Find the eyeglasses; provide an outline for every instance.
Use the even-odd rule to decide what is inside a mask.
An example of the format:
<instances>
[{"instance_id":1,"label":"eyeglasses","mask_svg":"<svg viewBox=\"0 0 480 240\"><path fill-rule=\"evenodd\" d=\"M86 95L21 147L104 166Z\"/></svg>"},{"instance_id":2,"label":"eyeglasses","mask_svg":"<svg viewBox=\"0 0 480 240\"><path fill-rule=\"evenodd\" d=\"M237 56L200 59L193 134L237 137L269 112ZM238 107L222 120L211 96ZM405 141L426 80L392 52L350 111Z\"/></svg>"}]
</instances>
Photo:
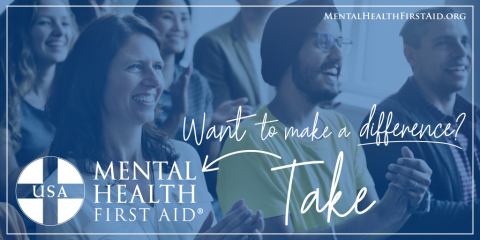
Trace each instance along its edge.
<instances>
[{"instance_id":1,"label":"eyeglasses","mask_svg":"<svg viewBox=\"0 0 480 240\"><path fill-rule=\"evenodd\" d=\"M348 55L350 52L353 44L352 40L340 37L339 38L335 38L335 37L329 34L322 32L316 32L312 33L312 34L316 35L317 39L317 46L321 49L328 52L333 50L336 43L342 54L343 55Z\"/></svg>"}]
</instances>

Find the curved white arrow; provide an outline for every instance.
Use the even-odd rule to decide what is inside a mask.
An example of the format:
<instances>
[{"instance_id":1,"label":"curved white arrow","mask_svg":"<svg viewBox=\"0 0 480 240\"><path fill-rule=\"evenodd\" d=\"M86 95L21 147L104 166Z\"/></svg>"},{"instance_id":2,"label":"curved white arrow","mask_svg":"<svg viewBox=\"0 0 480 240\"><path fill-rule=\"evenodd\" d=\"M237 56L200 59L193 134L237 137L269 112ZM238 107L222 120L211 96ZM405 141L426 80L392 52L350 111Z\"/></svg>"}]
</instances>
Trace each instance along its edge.
<instances>
[{"instance_id":1,"label":"curved white arrow","mask_svg":"<svg viewBox=\"0 0 480 240\"><path fill-rule=\"evenodd\" d=\"M210 167L218 161L229 156L242 153L260 153L270 155L275 157L279 159L281 159L281 157L275 154L269 152L258 150L240 150L242 151L238 151L227 154L220 157L213 161L209 164L207 166L208 155L206 156L202 170L202 172L206 172L215 171L219 169L220 168L216 168L208 169Z\"/></svg>"}]
</instances>

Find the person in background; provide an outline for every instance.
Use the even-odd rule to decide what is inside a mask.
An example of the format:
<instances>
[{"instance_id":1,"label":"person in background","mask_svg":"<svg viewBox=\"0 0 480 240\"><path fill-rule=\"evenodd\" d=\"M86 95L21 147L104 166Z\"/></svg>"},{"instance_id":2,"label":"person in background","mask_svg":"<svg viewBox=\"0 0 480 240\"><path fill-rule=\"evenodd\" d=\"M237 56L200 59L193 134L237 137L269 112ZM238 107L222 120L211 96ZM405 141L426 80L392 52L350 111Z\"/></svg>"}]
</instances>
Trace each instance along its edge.
<instances>
[{"instance_id":1,"label":"person in background","mask_svg":"<svg viewBox=\"0 0 480 240\"><path fill-rule=\"evenodd\" d=\"M17 207L15 188L17 178L25 166L36 158L47 155L49 146L54 136L55 128L48 120L44 112L44 108L48 95L58 64L64 61L76 37L77 30L70 9L63 7L9 7L8 22L8 56L6 56L5 48L1 48L3 52L1 56L3 75L5 77L6 63L8 58L8 75L6 80L8 84L8 127L5 122L7 112L3 112L3 122L2 131L4 137L8 132L8 140L2 137L0 141L3 146L8 145L8 157L6 157L6 148L1 148L0 157L0 165L5 166L8 160L8 182L2 172L0 179L0 190L1 201L5 201L6 184L9 186L8 203ZM10 5L66 5L61 0L16 0ZM35 224L23 215L28 232L35 232ZM5 46L7 41L6 32L1 32L0 42ZM32 190L24 192L18 192L19 197L32 194ZM6 12L1 15L2 26L5 26Z\"/></svg>"},{"instance_id":2,"label":"person in background","mask_svg":"<svg viewBox=\"0 0 480 240\"><path fill-rule=\"evenodd\" d=\"M26 235L7 235L7 231L9 234L14 233L26 233L26 228L21 216L15 208L11 205L4 202L0 202L0 239L5 240L29 240L29 237ZM8 221L8 229L5 229L4 226L7 226ZM7 210L8 212L8 220L7 217Z\"/></svg>"},{"instance_id":3,"label":"person in background","mask_svg":"<svg viewBox=\"0 0 480 240\"><path fill-rule=\"evenodd\" d=\"M404 54L413 71L413 76L409 77L401 89L377 106L374 116L367 116L362 125L373 123L376 131L380 114L393 112L389 132L395 124L411 126L415 124L425 126L430 125L432 129L427 131L423 137L407 134L403 137L390 135L388 145L382 143L378 146L374 144L364 146L368 167L376 184L377 191L382 194L387 190L388 180L384 178L387 167L402 156L397 152L405 144L410 148L417 158L424 159L433 170L432 183L429 188L430 209L412 216L400 231L408 233L472 233L472 204L475 208L475 216L479 216L480 207L478 198L480 181L476 176L480 176L478 147L480 134L480 110L457 93L466 86L472 66L472 58L471 37L464 21L458 20L407 20L399 34L403 39ZM447 7L438 7L419 11L420 14L454 14L454 9ZM443 126L436 131L437 137L448 128L449 137L444 135L438 138L429 135L429 131L433 132L438 123ZM409 236L409 239L442 239L442 236ZM361 138L362 144L375 142L375 138L367 138L367 132ZM391 141L408 141L404 144L395 143ZM378 130L383 131L386 123ZM402 238L394 235L393 239ZM444 238L451 239L451 235ZM431 143L438 142L448 144ZM472 170L475 176L473 180Z\"/></svg>"},{"instance_id":4,"label":"person in background","mask_svg":"<svg viewBox=\"0 0 480 240\"><path fill-rule=\"evenodd\" d=\"M98 234L100 239L113 233L137 233L136 239L151 239L151 233L168 233L167 239L193 239L197 240L222 239L231 239L230 235L193 235L197 233L240 233L253 234L255 239L261 240L264 223L261 213L253 214L242 200L238 200L222 220L212 226L215 221L211 204L212 199L206 188L199 157L193 147L186 143L169 139L156 125L154 120L160 112L158 103L165 86L162 71L164 63L160 53L161 41L157 31L142 18L129 14L109 14L91 22L80 36L63 66L54 79L51 95L46 106L47 113L57 130L50 151L50 155L66 159L76 166L82 176L84 184L75 189L75 184L64 186L70 198L86 195L81 208L73 218L62 224L55 226L37 225L38 233L79 233ZM44 208L52 210L44 214L45 225L55 225L60 211L58 201L52 198L44 198ZM53 235L40 235L40 239L89 239L91 235ZM197 214L189 221L182 221L188 212L176 210L182 208L204 209L205 214ZM96 208L122 209L122 213L136 215L128 220L118 218L118 210L97 214ZM58 173L56 169L43 184L59 188ZM135 165L147 170L148 176L135 177ZM182 190L183 176L190 176L188 190ZM162 185L165 179L172 186L167 195ZM107 190L107 185L117 185L125 190ZM132 239L131 235L114 235L114 239ZM95 171L101 167L106 176L98 178ZM100 192L109 192L109 196L96 194L96 189ZM122 195L131 201L121 202ZM126 178L120 179L113 177L120 175ZM192 235L175 235L177 232ZM123 165L130 171L123 172ZM232 236L237 239L248 236ZM189 189L192 194L185 194Z\"/></svg>"},{"instance_id":5,"label":"person in background","mask_svg":"<svg viewBox=\"0 0 480 240\"><path fill-rule=\"evenodd\" d=\"M431 170L423 160L415 159L407 147L400 151L403 162L392 166L391 171L403 175L393 178L381 200L375 190L374 183L366 167L366 160L357 135L347 133L353 131L353 127L345 117L333 110L319 109L318 104L322 101L334 99L338 92L338 78L342 68L343 55L348 54L352 44L351 40L343 38L341 20L323 19L325 15L338 13L332 1L305 0L293 2L289 7L279 8L272 13L265 27L261 48L263 80L277 88L275 98L267 105L259 109L254 117L249 118L240 124L239 132L247 132L240 142L228 138L222 151L222 156L245 150L260 150L267 153L249 152L231 155L219 163L217 191L222 209L226 211L235 198L243 198L250 208L263 210L265 219L265 233L282 233L281 237L266 235L264 239L364 239L371 233L395 233L410 216L412 211L416 211L421 207L423 197L430 183ZM331 136L325 137L322 133L326 126ZM316 125L307 135L299 133ZM259 125L265 121L263 136ZM337 137L343 127L347 134ZM302 5L320 5L317 7L302 7ZM348 233L351 235L335 235L335 233ZM267 133L278 132L274 135L267 137ZM294 168L290 167L294 163L301 164ZM354 208L363 212L353 212ZM415 190L409 190L414 184ZM333 234L325 236L320 234Z\"/></svg>"},{"instance_id":6,"label":"person in background","mask_svg":"<svg viewBox=\"0 0 480 240\"><path fill-rule=\"evenodd\" d=\"M224 101L240 98L248 98L248 104L255 109L266 104L273 98L275 89L264 82L262 76L261 69L260 45L264 27L274 7L241 7L239 13L235 16L233 20L218 27L207 33L198 40L194 49L193 61L197 69L207 78L213 93L213 105L214 109L218 108ZM273 5L278 1L274 0L238 0L240 5Z\"/></svg>"},{"instance_id":7,"label":"person in background","mask_svg":"<svg viewBox=\"0 0 480 240\"><path fill-rule=\"evenodd\" d=\"M204 133L214 125L218 132L223 125L235 126L233 122L225 122L236 118L239 107L242 106L242 116L250 115L253 110L251 106L244 105L247 101L246 97L233 100L227 100L214 109L212 105L213 96L207 81L199 71L194 68L192 62L186 67L181 66L178 59L185 49L192 28L191 11L188 0L139 0L133 13L146 19L159 31L162 42L162 54L165 64L162 70L165 81L165 89L160 100L162 112L156 123L169 137L184 142L184 136L188 136L194 120L197 136L192 133L186 142L195 148L203 160L207 154L209 159L216 159L219 155L221 147L221 142L213 137L209 140L203 139L201 146L196 143L202 139L202 128L205 128ZM205 173L210 192L216 199L216 172ZM163 5L176 5L185 7L161 7ZM142 7L142 5L158 5L159 7Z\"/></svg>"},{"instance_id":8,"label":"person in background","mask_svg":"<svg viewBox=\"0 0 480 240\"><path fill-rule=\"evenodd\" d=\"M113 8L107 6L110 5L114 5L117 0L69 0L70 5L91 5L91 7L72 7L71 10L75 16L75 21L81 33L89 23L98 18L113 12Z\"/></svg>"}]
</instances>

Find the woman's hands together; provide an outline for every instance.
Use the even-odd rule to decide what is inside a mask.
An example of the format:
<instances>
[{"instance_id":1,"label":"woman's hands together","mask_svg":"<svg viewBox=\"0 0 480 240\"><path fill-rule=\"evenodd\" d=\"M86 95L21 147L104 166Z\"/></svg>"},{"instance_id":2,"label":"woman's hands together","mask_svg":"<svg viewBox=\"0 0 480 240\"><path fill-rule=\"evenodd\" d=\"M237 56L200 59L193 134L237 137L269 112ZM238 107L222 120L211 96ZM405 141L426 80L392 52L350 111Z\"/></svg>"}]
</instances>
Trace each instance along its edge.
<instances>
[{"instance_id":1,"label":"woman's hands together","mask_svg":"<svg viewBox=\"0 0 480 240\"><path fill-rule=\"evenodd\" d=\"M216 225L212 226L214 219L213 211L210 212L203 224L198 233L200 234L195 237L195 240L244 240L251 239L262 240L261 232L263 232L265 224L263 217L263 213L259 210L256 214L252 214L252 210L248 209L243 200L239 200L232 205L230 209L225 215ZM244 233L247 235L238 235L238 233ZM234 235L228 235L230 234L236 234Z\"/></svg>"}]
</instances>

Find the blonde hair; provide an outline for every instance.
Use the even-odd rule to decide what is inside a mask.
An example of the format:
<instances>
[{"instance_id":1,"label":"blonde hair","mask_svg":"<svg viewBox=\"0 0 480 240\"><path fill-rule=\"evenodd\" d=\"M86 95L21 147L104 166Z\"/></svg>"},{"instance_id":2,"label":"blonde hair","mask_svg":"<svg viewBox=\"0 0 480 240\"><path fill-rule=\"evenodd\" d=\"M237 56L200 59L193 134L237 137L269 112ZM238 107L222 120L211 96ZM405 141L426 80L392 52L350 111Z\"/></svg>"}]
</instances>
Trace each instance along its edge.
<instances>
[{"instance_id":1,"label":"blonde hair","mask_svg":"<svg viewBox=\"0 0 480 240\"><path fill-rule=\"evenodd\" d=\"M9 132L10 141L15 152L19 150L21 146L20 120L19 111L21 98L30 91L35 80L36 72L37 71L30 39L29 32L36 18L37 8L31 7L20 8L12 7L8 9L8 57L3 47L0 58L2 64L1 68L3 72L2 76L6 76L5 81L8 82L8 103L7 112L3 112L2 124L5 126L8 112L8 126L6 126ZM41 0L16 0L10 5L41 5ZM72 40L76 39L78 32L73 18L73 14L69 11L74 32ZM0 40L0 44L6 45L7 38L6 31L1 31ZM0 26L6 26L6 10L0 15ZM6 74L6 65L8 59L8 77ZM5 99L1 100L6 106ZM71 44L72 47L74 41Z\"/></svg>"}]
</instances>

